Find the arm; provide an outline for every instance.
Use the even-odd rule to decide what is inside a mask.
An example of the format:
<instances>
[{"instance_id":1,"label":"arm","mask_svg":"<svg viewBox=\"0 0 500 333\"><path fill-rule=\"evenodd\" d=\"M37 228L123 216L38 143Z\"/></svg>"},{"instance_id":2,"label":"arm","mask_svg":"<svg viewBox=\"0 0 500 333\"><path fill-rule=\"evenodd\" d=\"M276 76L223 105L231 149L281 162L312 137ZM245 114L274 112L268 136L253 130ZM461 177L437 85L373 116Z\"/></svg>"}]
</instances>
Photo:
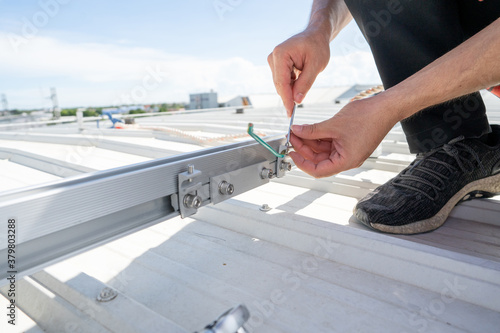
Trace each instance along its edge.
<instances>
[{"instance_id":1,"label":"arm","mask_svg":"<svg viewBox=\"0 0 500 333\"><path fill-rule=\"evenodd\" d=\"M351 21L352 17L348 9L343 0L314 0L311 11L309 23L306 30L311 29L311 30L315 29L326 35L331 42L345 26Z\"/></svg>"},{"instance_id":2,"label":"arm","mask_svg":"<svg viewBox=\"0 0 500 333\"><path fill-rule=\"evenodd\" d=\"M374 150L393 126L399 121L415 114L421 109L500 83L500 18L454 49L405 80L384 92L373 97L349 103L332 118L317 124L292 127L293 134L290 140L295 149L290 155L299 168L316 177L329 176L359 166Z\"/></svg>"},{"instance_id":3,"label":"arm","mask_svg":"<svg viewBox=\"0 0 500 333\"><path fill-rule=\"evenodd\" d=\"M314 0L308 26L303 32L292 37L276 47L268 57L268 61L271 68L276 89L282 99L289 117L293 108L294 102L301 103L318 75L327 66L330 56L329 42L348 24L352 17L343 0Z\"/></svg>"},{"instance_id":4,"label":"arm","mask_svg":"<svg viewBox=\"0 0 500 333\"><path fill-rule=\"evenodd\" d=\"M441 103L500 83L500 18L487 27L454 49L430 64L412 76L383 93L378 99L387 103L396 103L394 110L396 114L393 115L395 123L410 116L427 107Z\"/></svg>"}]
</instances>

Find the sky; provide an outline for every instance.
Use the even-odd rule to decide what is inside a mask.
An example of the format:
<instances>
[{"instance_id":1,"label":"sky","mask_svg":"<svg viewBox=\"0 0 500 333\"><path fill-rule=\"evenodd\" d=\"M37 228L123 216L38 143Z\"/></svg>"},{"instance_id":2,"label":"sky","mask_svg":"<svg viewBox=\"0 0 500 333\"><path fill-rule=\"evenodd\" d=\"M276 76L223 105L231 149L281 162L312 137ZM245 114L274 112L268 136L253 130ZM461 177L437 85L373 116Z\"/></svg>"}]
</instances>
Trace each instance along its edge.
<instances>
[{"instance_id":1,"label":"sky","mask_svg":"<svg viewBox=\"0 0 500 333\"><path fill-rule=\"evenodd\" d=\"M274 47L305 28L308 21L312 0L181 0L106 1L88 0L0 0L0 94L6 94L10 109L30 109L51 107L50 88L56 87L60 107L65 107L187 102L191 93L217 91L221 102L235 96L275 92L267 57ZM355 23L351 22L331 45L330 65L318 77L314 86L321 87L348 85L356 83L369 84L380 82L371 53Z\"/></svg>"}]
</instances>

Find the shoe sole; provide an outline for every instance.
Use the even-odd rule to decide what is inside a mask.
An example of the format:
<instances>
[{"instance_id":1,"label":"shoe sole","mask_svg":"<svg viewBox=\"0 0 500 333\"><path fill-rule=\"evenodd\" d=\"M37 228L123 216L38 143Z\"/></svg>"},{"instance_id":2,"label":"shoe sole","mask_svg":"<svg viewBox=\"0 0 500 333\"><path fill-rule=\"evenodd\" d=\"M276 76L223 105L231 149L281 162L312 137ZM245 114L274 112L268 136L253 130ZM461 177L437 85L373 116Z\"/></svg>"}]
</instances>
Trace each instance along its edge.
<instances>
[{"instance_id":1,"label":"shoe sole","mask_svg":"<svg viewBox=\"0 0 500 333\"><path fill-rule=\"evenodd\" d=\"M468 184L454 195L442 208L438 213L431 218L411 223L411 224L395 226L375 223L369 223L372 228L383 232L397 234L413 234L429 232L438 228L444 224L451 211L460 201L465 200L472 199L472 196L466 198L466 196L474 192L479 193L491 194L492 193L500 193L500 174L498 174L472 182Z\"/></svg>"}]
</instances>

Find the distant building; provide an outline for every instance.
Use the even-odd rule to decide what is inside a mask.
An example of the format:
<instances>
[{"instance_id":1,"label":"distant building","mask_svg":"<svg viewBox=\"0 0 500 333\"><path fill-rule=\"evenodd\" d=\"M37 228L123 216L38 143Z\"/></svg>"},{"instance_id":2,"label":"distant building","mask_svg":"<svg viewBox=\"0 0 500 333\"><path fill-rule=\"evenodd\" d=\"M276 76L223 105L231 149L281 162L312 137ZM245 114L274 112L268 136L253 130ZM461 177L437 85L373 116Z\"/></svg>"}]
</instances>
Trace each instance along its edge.
<instances>
[{"instance_id":1,"label":"distant building","mask_svg":"<svg viewBox=\"0 0 500 333\"><path fill-rule=\"evenodd\" d=\"M190 109L201 109L214 108L218 108L218 100L217 93L212 90L208 93L204 93L190 94Z\"/></svg>"},{"instance_id":2,"label":"distant building","mask_svg":"<svg viewBox=\"0 0 500 333\"><path fill-rule=\"evenodd\" d=\"M227 107L232 107L247 106L251 106L252 104L249 97L247 96L238 96L224 103L224 106Z\"/></svg>"}]
</instances>

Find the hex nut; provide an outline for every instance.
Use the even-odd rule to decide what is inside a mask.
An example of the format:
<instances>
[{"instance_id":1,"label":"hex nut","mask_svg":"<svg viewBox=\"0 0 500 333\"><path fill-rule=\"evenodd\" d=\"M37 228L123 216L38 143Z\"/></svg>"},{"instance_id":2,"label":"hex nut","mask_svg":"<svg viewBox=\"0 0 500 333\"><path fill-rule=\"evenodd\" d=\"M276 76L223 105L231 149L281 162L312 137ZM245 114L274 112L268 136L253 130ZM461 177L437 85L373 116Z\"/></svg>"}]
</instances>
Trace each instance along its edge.
<instances>
[{"instance_id":1,"label":"hex nut","mask_svg":"<svg viewBox=\"0 0 500 333\"><path fill-rule=\"evenodd\" d=\"M185 207L188 208L198 208L201 206L202 200L200 196L191 194L188 194L184 196L183 202Z\"/></svg>"},{"instance_id":2,"label":"hex nut","mask_svg":"<svg viewBox=\"0 0 500 333\"><path fill-rule=\"evenodd\" d=\"M225 195L232 195L234 192L234 186L226 181L221 181L223 182L219 183L219 190L220 194Z\"/></svg>"},{"instance_id":3,"label":"hex nut","mask_svg":"<svg viewBox=\"0 0 500 333\"><path fill-rule=\"evenodd\" d=\"M280 169L283 170L287 171L291 171L292 167L291 163L286 161L281 161Z\"/></svg>"},{"instance_id":4,"label":"hex nut","mask_svg":"<svg viewBox=\"0 0 500 333\"><path fill-rule=\"evenodd\" d=\"M271 209L271 207L267 204L262 204L260 208L259 206L259 210L265 212L270 211Z\"/></svg>"},{"instance_id":5,"label":"hex nut","mask_svg":"<svg viewBox=\"0 0 500 333\"><path fill-rule=\"evenodd\" d=\"M272 170L267 168L263 168L260 174L261 178L264 179L270 179L272 178L274 174Z\"/></svg>"}]
</instances>

